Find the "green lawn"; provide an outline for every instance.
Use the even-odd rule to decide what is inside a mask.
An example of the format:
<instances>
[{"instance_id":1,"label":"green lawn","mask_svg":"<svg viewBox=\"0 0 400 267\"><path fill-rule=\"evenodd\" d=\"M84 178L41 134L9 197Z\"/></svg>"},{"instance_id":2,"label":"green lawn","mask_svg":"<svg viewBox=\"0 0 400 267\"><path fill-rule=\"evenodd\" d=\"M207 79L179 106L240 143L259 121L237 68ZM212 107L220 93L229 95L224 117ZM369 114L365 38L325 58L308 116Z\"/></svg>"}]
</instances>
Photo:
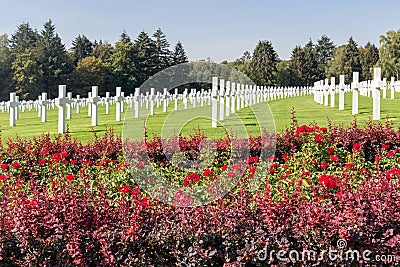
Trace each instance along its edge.
<instances>
[{"instance_id":1,"label":"green lawn","mask_svg":"<svg viewBox=\"0 0 400 267\"><path fill-rule=\"evenodd\" d=\"M73 108L72 119L67 121L69 132L74 136L85 142L93 137L94 132L99 135L103 134L107 128L113 128L118 135L123 131L125 137L141 138L143 134L143 119L147 118L147 127L149 133L155 132L164 136L168 136L175 132L181 131L185 134L191 133L199 126L210 137L223 137L225 129L241 135L249 131L258 134L260 124L270 130L274 128L273 121L277 131L283 131L290 123L290 111L293 106L296 111L296 116L300 124L307 124L315 122L322 126L327 126L327 117L335 124L349 125L355 119L351 114L351 93L345 93L345 111L338 111L338 96L336 96L336 107L332 108L315 103L312 95L272 101L268 103L273 115L273 120L269 114L268 107L262 103L251 108L246 108L238 112L236 116L231 116L221 123L217 129L211 128L211 122L210 118L211 110L209 106L192 108L190 104L188 109L175 112L162 113L162 106L155 109L155 116L149 116L146 109L141 109L141 119L134 119L132 110L125 105L126 122L123 128L123 122L115 122L115 106L111 106L109 115L105 115L105 106L99 105L99 126L91 127L91 119L87 114L87 108L83 107L79 115ZM42 123L35 110L19 112L20 117L17 121L17 126L9 127L9 113L0 113L0 122L2 139L18 136L30 138L36 135L49 132L53 134L57 134L57 109L48 111L48 122ZM394 126L398 127L400 123L400 94L396 93L396 100L381 99L381 122L385 121L387 116ZM372 116L372 98L359 96L359 113L356 118L361 126ZM173 108L174 102L170 102L169 111ZM184 108L180 104L180 109Z\"/></svg>"}]
</instances>

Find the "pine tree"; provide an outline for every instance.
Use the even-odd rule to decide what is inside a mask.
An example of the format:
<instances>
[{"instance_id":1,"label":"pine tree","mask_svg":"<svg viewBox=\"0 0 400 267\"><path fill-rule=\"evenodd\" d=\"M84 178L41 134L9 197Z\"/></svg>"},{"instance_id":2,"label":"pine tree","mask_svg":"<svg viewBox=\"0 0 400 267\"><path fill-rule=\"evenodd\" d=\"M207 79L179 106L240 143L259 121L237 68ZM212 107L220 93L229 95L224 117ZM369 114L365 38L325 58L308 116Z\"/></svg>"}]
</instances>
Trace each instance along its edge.
<instances>
[{"instance_id":1,"label":"pine tree","mask_svg":"<svg viewBox=\"0 0 400 267\"><path fill-rule=\"evenodd\" d=\"M315 45L316 58L318 67L318 71L317 80L320 80L325 78L325 72L327 65L328 61L332 59L335 47L334 43L326 35L322 35L320 39L317 42L316 47Z\"/></svg>"},{"instance_id":2,"label":"pine tree","mask_svg":"<svg viewBox=\"0 0 400 267\"><path fill-rule=\"evenodd\" d=\"M65 84L67 80L67 76L72 70L72 62L70 62L66 52L65 47L62 43L61 39L55 31L55 27L51 20L45 23L43 29L40 34L37 44L37 62L40 66L43 74L43 90L47 90L49 99L58 96L58 84Z\"/></svg>"},{"instance_id":3,"label":"pine tree","mask_svg":"<svg viewBox=\"0 0 400 267\"><path fill-rule=\"evenodd\" d=\"M115 47L111 56L110 57L110 63L114 78L113 84L116 86L121 86L125 92L132 92L134 87L137 85L137 71L135 62L136 58L135 53L134 46L129 37L124 31L121 35L119 40L115 43Z\"/></svg>"},{"instance_id":4,"label":"pine tree","mask_svg":"<svg viewBox=\"0 0 400 267\"><path fill-rule=\"evenodd\" d=\"M181 42L179 40L176 44L172 53L172 63L173 65L178 64L184 63L188 62L188 59L185 51Z\"/></svg>"},{"instance_id":5,"label":"pine tree","mask_svg":"<svg viewBox=\"0 0 400 267\"><path fill-rule=\"evenodd\" d=\"M270 41L259 41L259 42L254 50L250 64L250 77L256 84L261 85L265 85L270 86L276 84L277 64L279 58Z\"/></svg>"},{"instance_id":6,"label":"pine tree","mask_svg":"<svg viewBox=\"0 0 400 267\"><path fill-rule=\"evenodd\" d=\"M83 59L83 58L91 55L93 51L93 45L91 41L84 35L78 35L72 43L72 47L71 49L73 53L74 62L75 66L79 60Z\"/></svg>"},{"instance_id":7,"label":"pine tree","mask_svg":"<svg viewBox=\"0 0 400 267\"><path fill-rule=\"evenodd\" d=\"M142 31L134 42L134 48L136 57L137 75L137 81L139 86L150 77L156 73L158 69L158 55L156 45L155 43L149 36L146 32Z\"/></svg>"},{"instance_id":8,"label":"pine tree","mask_svg":"<svg viewBox=\"0 0 400 267\"><path fill-rule=\"evenodd\" d=\"M344 52L344 56L346 59L344 66L344 73L340 73L345 75L345 82L347 83L351 82L353 72L357 72L361 73L360 53L356 43L351 36L348 42L348 43L345 47Z\"/></svg>"},{"instance_id":9,"label":"pine tree","mask_svg":"<svg viewBox=\"0 0 400 267\"><path fill-rule=\"evenodd\" d=\"M170 45L165 35L160 28L158 28L153 35L153 39L155 44L156 52L158 56L157 71L159 71L171 65L171 52L169 49Z\"/></svg>"},{"instance_id":10,"label":"pine tree","mask_svg":"<svg viewBox=\"0 0 400 267\"><path fill-rule=\"evenodd\" d=\"M39 36L36 30L34 30L30 27L29 23L23 23L18 26L16 31L11 37L10 41L10 45L11 51L15 54L21 53L25 53L27 50L31 50L35 47L38 40Z\"/></svg>"},{"instance_id":11,"label":"pine tree","mask_svg":"<svg viewBox=\"0 0 400 267\"><path fill-rule=\"evenodd\" d=\"M13 73L12 68L12 60L13 62L11 50L9 46L9 42L7 33L2 35L0 35L0 99L3 100L8 100L9 96L9 94L13 89L13 82L12 77Z\"/></svg>"},{"instance_id":12,"label":"pine tree","mask_svg":"<svg viewBox=\"0 0 400 267\"><path fill-rule=\"evenodd\" d=\"M373 44L369 42L368 42L364 48L360 46L359 52L360 50L360 61L362 70L360 76L362 81L363 80L371 80L373 79L372 74L374 65L375 66L379 59L379 53L377 47Z\"/></svg>"}]
</instances>

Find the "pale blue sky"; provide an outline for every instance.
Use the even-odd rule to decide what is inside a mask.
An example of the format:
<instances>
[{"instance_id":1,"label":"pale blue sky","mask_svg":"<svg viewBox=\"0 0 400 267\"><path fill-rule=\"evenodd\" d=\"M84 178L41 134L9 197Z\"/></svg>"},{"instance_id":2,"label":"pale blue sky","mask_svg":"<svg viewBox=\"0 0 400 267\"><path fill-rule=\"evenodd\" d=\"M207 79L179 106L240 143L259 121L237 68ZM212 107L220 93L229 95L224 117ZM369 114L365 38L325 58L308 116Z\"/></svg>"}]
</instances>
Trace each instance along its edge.
<instances>
[{"instance_id":1,"label":"pale blue sky","mask_svg":"<svg viewBox=\"0 0 400 267\"><path fill-rule=\"evenodd\" d=\"M12 34L21 22L29 22L31 26L39 30L50 17L57 27L57 31L68 49L71 45L71 41L79 34L85 34L90 40L101 39L114 43L124 29L134 39L140 31L144 30L151 34L160 26L173 46L178 39L182 42L190 60L210 58L217 62L239 58L247 50L252 51L259 40L270 40L281 59L288 59L293 48L297 45L304 45L311 37L314 42L324 33L337 44L345 44L351 35L360 44L364 45L368 40L379 45L379 37L389 29L400 29L400 1L396 0L363 1L341 0L330 1L304 0L291 1L287 0L250 0L246 1L230 0L198 0L194 1L184 0L157 1L153 0L140 1L118 0L72 0L66 1L44 0L14 0L0 2L0 34L5 33Z\"/></svg>"}]
</instances>

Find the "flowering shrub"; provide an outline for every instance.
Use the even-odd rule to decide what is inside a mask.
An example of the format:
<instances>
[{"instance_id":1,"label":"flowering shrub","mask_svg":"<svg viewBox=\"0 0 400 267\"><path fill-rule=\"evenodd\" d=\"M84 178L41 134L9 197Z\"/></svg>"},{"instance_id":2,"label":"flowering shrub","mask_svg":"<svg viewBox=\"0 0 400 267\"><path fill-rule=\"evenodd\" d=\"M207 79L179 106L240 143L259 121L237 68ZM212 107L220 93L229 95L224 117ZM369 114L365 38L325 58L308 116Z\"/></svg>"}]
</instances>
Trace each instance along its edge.
<instances>
[{"instance_id":1,"label":"flowering shrub","mask_svg":"<svg viewBox=\"0 0 400 267\"><path fill-rule=\"evenodd\" d=\"M51 138L47 134L32 140L16 139L0 145L0 265L23 266L285 266L291 262L280 260L276 254L262 258L260 253L265 249L301 252L307 250L324 251L337 248L337 240L345 240L348 248L361 252L370 251L375 254L400 255L400 152L400 132L387 125L370 124L363 130L355 124L347 129L338 126L320 127L313 125L297 125L294 120L292 126L282 133L275 135L252 136L248 139L214 139L214 148L207 147L206 137L199 131L190 137L175 136L167 141L157 136L136 142L123 142L110 131L85 145L67 135ZM183 187L174 194L174 202L169 206L141 190L137 175L148 175L145 182L157 184L149 171L150 167L155 169L171 182ZM193 204L194 200L184 191L212 183L221 179L235 180L235 187L223 196L205 205L193 207L182 207L182 203ZM291 264L359 265L358 261L345 261L326 257L319 260L301 259ZM276 154L271 153L272 140L276 140ZM175 162L184 164L185 168L178 167ZM395 265L391 262L382 262L387 265ZM177 156L171 154L178 151Z\"/></svg>"}]
</instances>

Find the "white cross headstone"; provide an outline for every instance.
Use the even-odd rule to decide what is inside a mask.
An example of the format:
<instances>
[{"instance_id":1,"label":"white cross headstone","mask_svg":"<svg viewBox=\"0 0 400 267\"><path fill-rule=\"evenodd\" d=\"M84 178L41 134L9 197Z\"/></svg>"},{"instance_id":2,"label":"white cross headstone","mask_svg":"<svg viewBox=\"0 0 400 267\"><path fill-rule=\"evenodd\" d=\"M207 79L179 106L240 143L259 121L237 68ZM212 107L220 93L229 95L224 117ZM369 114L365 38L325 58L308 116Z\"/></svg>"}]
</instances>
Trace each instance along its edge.
<instances>
[{"instance_id":1,"label":"white cross headstone","mask_svg":"<svg viewBox=\"0 0 400 267\"><path fill-rule=\"evenodd\" d=\"M36 109L38 113L38 117L41 117L41 113L42 111L41 106L40 102L41 104L42 96L40 95L39 94L36 106Z\"/></svg>"},{"instance_id":2,"label":"white cross headstone","mask_svg":"<svg viewBox=\"0 0 400 267\"><path fill-rule=\"evenodd\" d=\"M224 96L225 92L225 81L224 79L220 79L219 97L219 102L220 106L219 113L220 114L219 118L222 122L224 120L225 108Z\"/></svg>"},{"instance_id":3,"label":"white cross headstone","mask_svg":"<svg viewBox=\"0 0 400 267\"><path fill-rule=\"evenodd\" d=\"M238 83L236 89L236 102L237 100L236 105L236 111L239 111L241 107L241 95L240 97L241 91L241 85L242 84Z\"/></svg>"},{"instance_id":4,"label":"white cross headstone","mask_svg":"<svg viewBox=\"0 0 400 267\"><path fill-rule=\"evenodd\" d=\"M80 112L80 108L82 100L80 99L80 95L77 95L76 98L76 113L79 114Z\"/></svg>"},{"instance_id":5,"label":"white cross headstone","mask_svg":"<svg viewBox=\"0 0 400 267\"><path fill-rule=\"evenodd\" d=\"M154 107L155 103L154 105L155 97L155 88L151 88L150 91L150 115L154 115Z\"/></svg>"},{"instance_id":6,"label":"white cross headstone","mask_svg":"<svg viewBox=\"0 0 400 267\"><path fill-rule=\"evenodd\" d=\"M230 110L231 106L230 99L230 94L231 86L230 81L226 81L226 85L225 98L225 113L228 118L230 115Z\"/></svg>"},{"instance_id":7,"label":"white cross headstone","mask_svg":"<svg viewBox=\"0 0 400 267\"><path fill-rule=\"evenodd\" d=\"M140 110L138 109L140 109L139 105L140 97L140 88L135 88L134 99L135 118L139 118L140 114Z\"/></svg>"},{"instance_id":8,"label":"white cross headstone","mask_svg":"<svg viewBox=\"0 0 400 267\"><path fill-rule=\"evenodd\" d=\"M122 100L123 102L124 98L121 93L121 87L116 87L116 94L115 98L116 108L116 120L117 122L121 121L121 105L123 105Z\"/></svg>"},{"instance_id":9,"label":"white cross headstone","mask_svg":"<svg viewBox=\"0 0 400 267\"><path fill-rule=\"evenodd\" d=\"M188 107L188 89L185 88L183 95L183 101L184 109L187 109Z\"/></svg>"},{"instance_id":10,"label":"white cross headstone","mask_svg":"<svg viewBox=\"0 0 400 267\"><path fill-rule=\"evenodd\" d=\"M168 89L166 88L164 88L163 97L163 112L166 113L168 108Z\"/></svg>"},{"instance_id":11,"label":"white cross headstone","mask_svg":"<svg viewBox=\"0 0 400 267\"><path fill-rule=\"evenodd\" d=\"M390 85L391 89L391 99L394 99L395 97L395 77L391 77L391 81Z\"/></svg>"},{"instance_id":12,"label":"white cross headstone","mask_svg":"<svg viewBox=\"0 0 400 267\"><path fill-rule=\"evenodd\" d=\"M178 110L178 103L179 99L178 96L178 88L175 88L174 91L174 110Z\"/></svg>"},{"instance_id":13,"label":"white cross headstone","mask_svg":"<svg viewBox=\"0 0 400 267\"><path fill-rule=\"evenodd\" d=\"M10 126L16 126L17 115L18 105L19 107L19 102L17 101L17 97L15 92L13 92L11 93L10 94L9 108L10 122Z\"/></svg>"},{"instance_id":14,"label":"white cross headstone","mask_svg":"<svg viewBox=\"0 0 400 267\"><path fill-rule=\"evenodd\" d=\"M98 87L96 86L92 86L91 98L89 100L90 105L91 105L92 123L91 125L93 126L97 126L98 124L98 102L100 101L100 97L98 95Z\"/></svg>"},{"instance_id":15,"label":"white cross headstone","mask_svg":"<svg viewBox=\"0 0 400 267\"><path fill-rule=\"evenodd\" d=\"M336 86L335 81L335 77L331 77L330 94L331 101L330 103L330 107L335 107L335 92Z\"/></svg>"},{"instance_id":16,"label":"white cross headstone","mask_svg":"<svg viewBox=\"0 0 400 267\"><path fill-rule=\"evenodd\" d=\"M235 93L236 85L237 84L233 83L231 85L231 110L230 110L233 115L235 112Z\"/></svg>"},{"instance_id":17,"label":"white cross headstone","mask_svg":"<svg viewBox=\"0 0 400 267\"><path fill-rule=\"evenodd\" d=\"M387 79L385 78L383 78L382 87L383 93L382 97L385 98L386 98L387 94Z\"/></svg>"},{"instance_id":18,"label":"white cross headstone","mask_svg":"<svg viewBox=\"0 0 400 267\"><path fill-rule=\"evenodd\" d=\"M217 128L218 122L218 102L217 98L218 90L218 77L213 77L212 80L212 119L212 128Z\"/></svg>"},{"instance_id":19,"label":"white cross headstone","mask_svg":"<svg viewBox=\"0 0 400 267\"><path fill-rule=\"evenodd\" d=\"M104 99L105 103L106 110L106 114L107 116L110 112L110 100L111 102L110 92L106 92L106 95Z\"/></svg>"},{"instance_id":20,"label":"white cross headstone","mask_svg":"<svg viewBox=\"0 0 400 267\"><path fill-rule=\"evenodd\" d=\"M87 104L88 106L88 116L91 117L92 115L92 105L90 104L90 100L92 97L92 92L88 92Z\"/></svg>"},{"instance_id":21,"label":"white cross headstone","mask_svg":"<svg viewBox=\"0 0 400 267\"><path fill-rule=\"evenodd\" d=\"M340 75L339 90L339 110L344 110L344 98L345 82L345 77L344 75Z\"/></svg>"},{"instance_id":22,"label":"white cross headstone","mask_svg":"<svg viewBox=\"0 0 400 267\"><path fill-rule=\"evenodd\" d=\"M42 122L46 122L47 120L47 104L48 106L47 93L45 92L43 92L41 98L39 109L41 110L41 120Z\"/></svg>"},{"instance_id":23,"label":"white cross headstone","mask_svg":"<svg viewBox=\"0 0 400 267\"><path fill-rule=\"evenodd\" d=\"M329 79L325 79L325 84L323 88L322 87L323 92L322 95L324 103L324 106L328 106L329 104Z\"/></svg>"},{"instance_id":24,"label":"white cross headstone","mask_svg":"<svg viewBox=\"0 0 400 267\"><path fill-rule=\"evenodd\" d=\"M374 73L373 88L373 120L379 120L380 118L380 91L382 86L381 75L381 68L374 68Z\"/></svg>"},{"instance_id":25,"label":"white cross headstone","mask_svg":"<svg viewBox=\"0 0 400 267\"><path fill-rule=\"evenodd\" d=\"M358 103L359 85L359 72L353 72L353 76L352 91L353 89L352 96L352 115L358 114Z\"/></svg>"},{"instance_id":26,"label":"white cross headstone","mask_svg":"<svg viewBox=\"0 0 400 267\"><path fill-rule=\"evenodd\" d=\"M59 85L59 95L55 103L58 108L58 133L62 134L66 132L66 104L69 102L67 98L66 97L66 85Z\"/></svg>"},{"instance_id":27,"label":"white cross headstone","mask_svg":"<svg viewBox=\"0 0 400 267\"><path fill-rule=\"evenodd\" d=\"M67 119L71 119L72 117L72 113L71 111L72 107L71 102L72 104L72 92L68 92L67 95L67 97L68 101L66 105L67 113Z\"/></svg>"}]
</instances>

